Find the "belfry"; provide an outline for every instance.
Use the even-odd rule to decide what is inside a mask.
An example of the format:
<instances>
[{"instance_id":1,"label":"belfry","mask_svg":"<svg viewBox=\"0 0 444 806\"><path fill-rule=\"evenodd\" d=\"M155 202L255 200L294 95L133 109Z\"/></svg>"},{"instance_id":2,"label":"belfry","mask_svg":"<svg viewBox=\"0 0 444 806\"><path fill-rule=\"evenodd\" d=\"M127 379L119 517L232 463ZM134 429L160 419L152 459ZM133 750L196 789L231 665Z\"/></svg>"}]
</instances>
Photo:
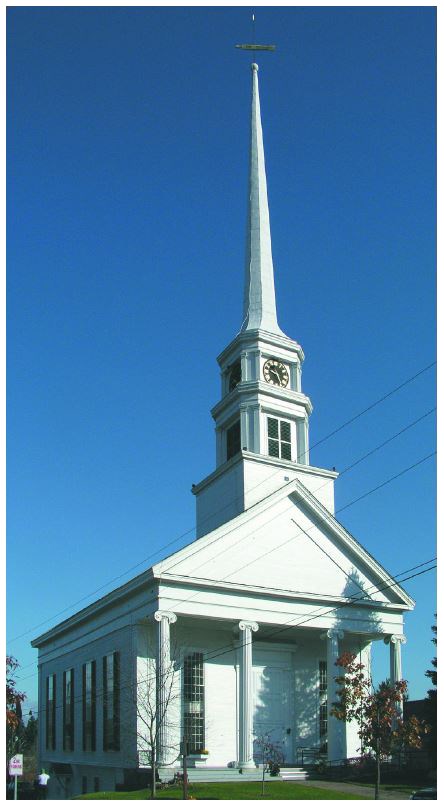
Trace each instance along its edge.
<instances>
[{"instance_id":1,"label":"belfry","mask_svg":"<svg viewBox=\"0 0 444 806\"><path fill-rule=\"evenodd\" d=\"M196 533L199 537L247 509L268 494L294 478L299 478L312 492L319 490L319 499L333 512L333 483L337 473L312 467L309 463L309 433L308 418L312 411L311 401L302 391L302 365L304 354L301 346L282 332L277 319L267 186L258 81L258 64L252 63L252 78L250 158L243 317L239 333L218 357L221 374L221 400L212 410L216 431L216 471L193 488L197 501ZM218 501L229 498L223 507L218 506Z\"/></svg>"},{"instance_id":2,"label":"belfry","mask_svg":"<svg viewBox=\"0 0 444 806\"><path fill-rule=\"evenodd\" d=\"M248 218L243 312L239 331L218 358L221 375L221 398L212 410L216 436L216 469L192 489L196 499L196 539L32 641L39 652L39 766L50 772L50 798L66 798L92 790L139 789L158 775L167 781L184 768L184 746L191 780L259 780L262 774L262 744L266 736L284 766L297 768L300 779L307 775L306 763L355 757L359 743L356 723L341 723L330 714L335 697L336 659L345 651L359 654L367 670L371 667L371 643L384 640L388 646L387 669L393 681L401 678L401 646L405 642L403 617L415 604L405 591L335 517L334 483L338 473L309 464L309 420L313 405L302 390L303 348L280 329L277 316L257 67L253 64ZM171 537L165 512L165 543Z\"/></svg>"}]
</instances>

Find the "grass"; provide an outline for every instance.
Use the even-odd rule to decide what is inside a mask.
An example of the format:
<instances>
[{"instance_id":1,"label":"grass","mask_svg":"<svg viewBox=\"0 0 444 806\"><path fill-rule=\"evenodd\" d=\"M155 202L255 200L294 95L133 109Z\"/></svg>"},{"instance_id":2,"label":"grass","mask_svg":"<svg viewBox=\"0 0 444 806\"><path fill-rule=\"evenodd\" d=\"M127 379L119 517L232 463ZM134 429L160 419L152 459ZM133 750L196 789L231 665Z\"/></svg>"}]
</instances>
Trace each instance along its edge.
<instances>
[{"instance_id":1,"label":"grass","mask_svg":"<svg viewBox=\"0 0 444 806\"><path fill-rule=\"evenodd\" d=\"M277 799L290 800L353 800L366 798L342 792L338 783L338 790L328 790L297 783L277 781L266 783L264 800L268 799L273 800ZM197 783L189 786L189 795L198 800L200 799L257 800L261 799L261 782L231 783ZM80 796L75 799L130 799L145 800L149 798L147 789L131 792L107 792L93 793ZM173 787L163 790L159 790L157 794L158 799L183 799L182 788Z\"/></svg>"}]
</instances>

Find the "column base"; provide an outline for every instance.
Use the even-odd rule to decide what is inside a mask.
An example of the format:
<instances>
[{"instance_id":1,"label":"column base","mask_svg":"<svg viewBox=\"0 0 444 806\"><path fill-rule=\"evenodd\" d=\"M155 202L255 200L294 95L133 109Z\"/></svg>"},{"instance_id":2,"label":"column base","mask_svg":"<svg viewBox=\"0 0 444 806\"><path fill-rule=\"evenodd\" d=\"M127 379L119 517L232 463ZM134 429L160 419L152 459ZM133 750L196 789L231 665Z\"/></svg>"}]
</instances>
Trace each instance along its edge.
<instances>
[{"instance_id":1,"label":"column base","mask_svg":"<svg viewBox=\"0 0 444 806\"><path fill-rule=\"evenodd\" d=\"M254 760L250 760L248 761L242 762L238 762L237 766L239 770L246 769L255 769L256 767Z\"/></svg>"}]
</instances>

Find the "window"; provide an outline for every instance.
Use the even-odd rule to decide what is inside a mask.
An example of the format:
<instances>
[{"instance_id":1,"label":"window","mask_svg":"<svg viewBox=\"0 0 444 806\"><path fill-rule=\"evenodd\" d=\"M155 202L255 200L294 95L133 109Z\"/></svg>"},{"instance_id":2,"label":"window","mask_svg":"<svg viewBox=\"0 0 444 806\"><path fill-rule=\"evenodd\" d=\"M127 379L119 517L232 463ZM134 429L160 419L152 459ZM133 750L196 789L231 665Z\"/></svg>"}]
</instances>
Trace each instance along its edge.
<instances>
[{"instance_id":1,"label":"window","mask_svg":"<svg viewBox=\"0 0 444 806\"><path fill-rule=\"evenodd\" d=\"M106 655L103 659L103 749L106 751L120 750L120 692L119 669L119 653L115 652Z\"/></svg>"},{"instance_id":2,"label":"window","mask_svg":"<svg viewBox=\"0 0 444 806\"><path fill-rule=\"evenodd\" d=\"M290 422L271 417L267 417L268 437L268 454L273 457L289 460L291 460L291 426Z\"/></svg>"},{"instance_id":3,"label":"window","mask_svg":"<svg viewBox=\"0 0 444 806\"><path fill-rule=\"evenodd\" d=\"M83 746L83 751L94 751L96 748L96 661L91 661L83 664Z\"/></svg>"},{"instance_id":4,"label":"window","mask_svg":"<svg viewBox=\"0 0 444 806\"><path fill-rule=\"evenodd\" d=\"M204 693L204 673L203 654L198 651L184 657L184 681L183 688L184 710L184 734L188 744L188 753L201 753L205 747Z\"/></svg>"},{"instance_id":5,"label":"window","mask_svg":"<svg viewBox=\"0 0 444 806\"><path fill-rule=\"evenodd\" d=\"M52 750L56 750L56 675L52 674L47 677L46 682L46 749Z\"/></svg>"},{"instance_id":6,"label":"window","mask_svg":"<svg viewBox=\"0 0 444 806\"><path fill-rule=\"evenodd\" d=\"M241 365L240 361L233 364L230 371L229 378L229 392L233 391L236 387L241 381Z\"/></svg>"},{"instance_id":7,"label":"window","mask_svg":"<svg viewBox=\"0 0 444 806\"><path fill-rule=\"evenodd\" d=\"M227 429L226 435L227 443L227 461L238 453L240 452L241 446L240 421L238 421L231 426L231 427Z\"/></svg>"},{"instance_id":8,"label":"window","mask_svg":"<svg viewBox=\"0 0 444 806\"><path fill-rule=\"evenodd\" d=\"M87 776L82 776L82 794L87 794L88 790L88 783Z\"/></svg>"},{"instance_id":9,"label":"window","mask_svg":"<svg viewBox=\"0 0 444 806\"><path fill-rule=\"evenodd\" d=\"M74 751L74 669L64 671L63 676L63 750L68 751Z\"/></svg>"},{"instance_id":10,"label":"window","mask_svg":"<svg viewBox=\"0 0 444 806\"><path fill-rule=\"evenodd\" d=\"M94 777L94 792L99 792L100 790L100 781L99 777Z\"/></svg>"},{"instance_id":11,"label":"window","mask_svg":"<svg viewBox=\"0 0 444 806\"><path fill-rule=\"evenodd\" d=\"M319 711L319 730L320 748L321 752L326 752L327 748L328 716L327 689L327 665L326 661L319 661L319 696L320 700Z\"/></svg>"}]
</instances>

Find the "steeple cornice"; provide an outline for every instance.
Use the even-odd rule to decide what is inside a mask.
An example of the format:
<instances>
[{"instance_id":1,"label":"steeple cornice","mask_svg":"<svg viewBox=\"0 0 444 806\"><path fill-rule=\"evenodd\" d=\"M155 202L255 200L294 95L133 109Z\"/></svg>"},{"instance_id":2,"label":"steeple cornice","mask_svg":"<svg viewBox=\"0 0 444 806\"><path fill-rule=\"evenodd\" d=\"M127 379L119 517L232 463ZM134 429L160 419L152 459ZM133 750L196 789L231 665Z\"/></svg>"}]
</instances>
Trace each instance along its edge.
<instances>
[{"instance_id":1,"label":"steeple cornice","mask_svg":"<svg viewBox=\"0 0 444 806\"><path fill-rule=\"evenodd\" d=\"M250 330L240 332L217 357L217 362L221 365L225 363L229 357L230 353L238 351L240 346L245 347L255 342L280 348L296 355L301 363L303 362L305 357L303 349L301 345L281 332L278 334L260 329L248 329Z\"/></svg>"},{"instance_id":2,"label":"steeple cornice","mask_svg":"<svg viewBox=\"0 0 444 806\"><path fill-rule=\"evenodd\" d=\"M249 203L247 228L243 323L240 332L261 329L274 334L284 335L277 322L269 214L264 152L258 82L258 64L252 64L252 96L249 191Z\"/></svg>"}]
</instances>

